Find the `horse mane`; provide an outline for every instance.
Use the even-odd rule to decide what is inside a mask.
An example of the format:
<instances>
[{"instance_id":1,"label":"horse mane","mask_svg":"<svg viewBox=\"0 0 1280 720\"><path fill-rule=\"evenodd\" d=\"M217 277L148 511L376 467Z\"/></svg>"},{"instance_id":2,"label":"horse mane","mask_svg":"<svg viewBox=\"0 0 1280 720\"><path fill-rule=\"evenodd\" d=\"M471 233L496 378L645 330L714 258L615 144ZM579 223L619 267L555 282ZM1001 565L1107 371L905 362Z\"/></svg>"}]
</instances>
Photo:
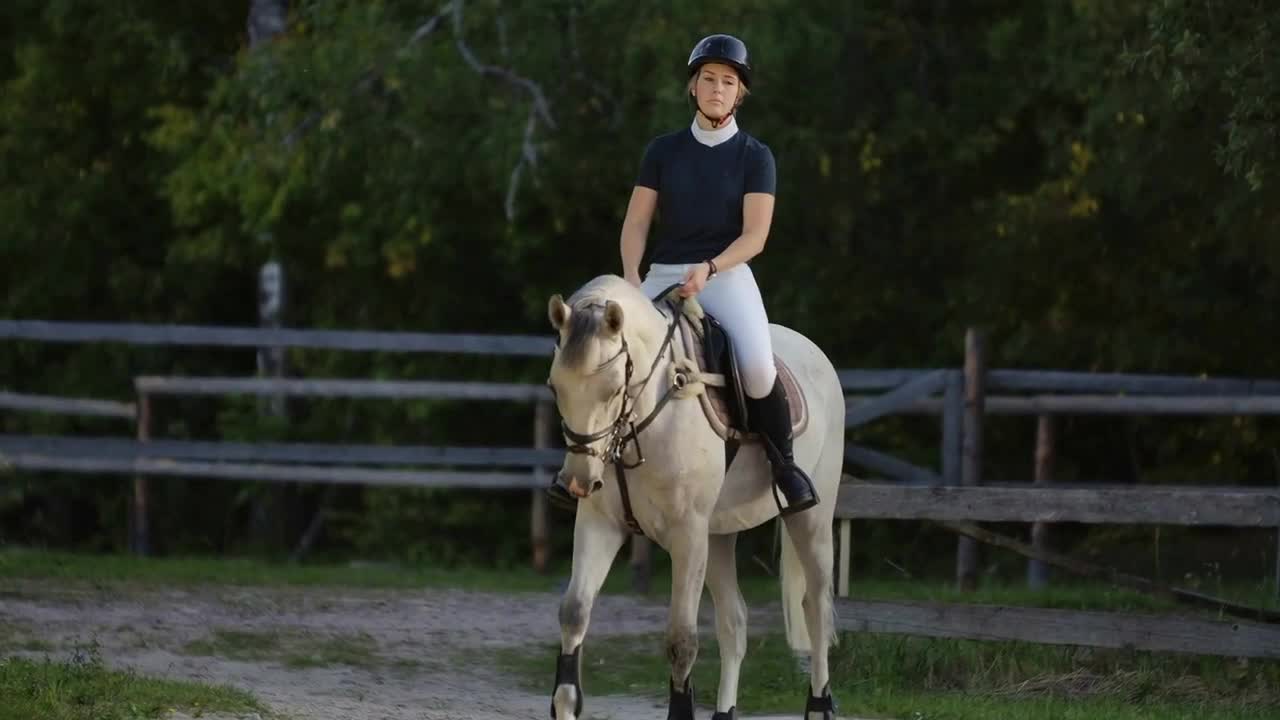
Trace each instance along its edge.
<instances>
[{"instance_id":1,"label":"horse mane","mask_svg":"<svg viewBox=\"0 0 1280 720\"><path fill-rule=\"evenodd\" d=\"M617 275L601 275L589 281L576 291L566 302L572 309L565 341L561 349L561 359L568 367L579 367L584 359L589 343L598 336L604 323L604 308L609 300L618 303L622 308L624 317L623 334L629 345L638 346L646 351L653 351L657 346L654 336L655 320L661 320L661 314L650 300L638 289Z\"/></svg>"}]
</instances>

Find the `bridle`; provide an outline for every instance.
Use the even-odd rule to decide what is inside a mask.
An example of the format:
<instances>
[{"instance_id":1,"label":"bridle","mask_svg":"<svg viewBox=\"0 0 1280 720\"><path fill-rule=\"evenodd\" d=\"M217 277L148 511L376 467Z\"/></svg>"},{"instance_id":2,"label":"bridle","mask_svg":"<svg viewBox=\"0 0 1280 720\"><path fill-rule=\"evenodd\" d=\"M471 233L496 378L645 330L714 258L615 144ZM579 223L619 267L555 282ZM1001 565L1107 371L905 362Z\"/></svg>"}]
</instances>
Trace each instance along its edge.
<instances>
[{"instance_id":1,"label":"bridle","mask_svg":"<svg viewBox=\"0 0 1280 720\"><path fill-rule=\"evenodd\" d=\"M672 341L680 319L679 308L673 306L670 321L663 342L655 353L648 372L634 396L630 392L635 366L625 335L621 336L621 345L617 353L597 366L590 374L602 372L620 359L625 360L623 384L605 401L610 404L617 395L623 396L618 414L608 426L594 432L580 433L569 427L565 420L561 418L561 429L566 441L566 452L597 458L615 467L628 528L635 534L643 534L632 513L626 481L625 470L639 468L646 460L638 437L658 416L676 392L688 382L682 373L677 373L649 413L640 422L636 421L633 403L642 395L653 377L662 358L672 352ZM635 445L636 460L630 464L623 459L627 445ZM601 440L605 441L603 451L592 446ZM658 298L668 295L666 290Z\"/></svg>"}]
</instances>

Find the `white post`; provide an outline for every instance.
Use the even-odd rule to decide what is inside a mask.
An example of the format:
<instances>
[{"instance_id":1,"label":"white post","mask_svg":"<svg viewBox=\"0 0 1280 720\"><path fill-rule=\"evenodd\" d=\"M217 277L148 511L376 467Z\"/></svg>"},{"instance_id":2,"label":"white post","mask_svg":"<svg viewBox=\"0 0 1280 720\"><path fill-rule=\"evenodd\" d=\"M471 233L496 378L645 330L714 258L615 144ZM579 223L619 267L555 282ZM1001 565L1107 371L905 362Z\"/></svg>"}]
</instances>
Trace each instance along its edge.
<instances>
[{"instance_id":1,"label":"white post","mask_svg":"<svg viewBox=\"0 0 1280 720\"><path fill-rule=\"evenodd\" d=\"M849 591L851 538L851 519L844 518L840 520L840 545L839 552L840 562L837 593L839 597L849 597Z\"/></svg>"}]
</instances>

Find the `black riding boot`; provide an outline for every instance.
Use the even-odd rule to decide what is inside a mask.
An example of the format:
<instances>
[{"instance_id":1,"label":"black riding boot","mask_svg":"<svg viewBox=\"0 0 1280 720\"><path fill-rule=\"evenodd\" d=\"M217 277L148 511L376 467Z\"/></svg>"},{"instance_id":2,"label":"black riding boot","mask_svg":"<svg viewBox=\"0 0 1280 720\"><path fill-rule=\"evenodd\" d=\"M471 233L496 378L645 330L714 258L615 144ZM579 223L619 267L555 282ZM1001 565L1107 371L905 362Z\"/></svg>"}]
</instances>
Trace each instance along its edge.
<instances>
[{"instance_id":1,"label":"black riding boot","mask_svg":"<svg viewBox=\"0 0 1280 720\"><path fill-rule=\"evenodd\" d=\"M578 499L567 490L560 480L558 474L552 476L552 482L544 489L553 506L571 512L576 512Z\"/></svg>"},{"instance_id":2,"label":"black riding boot","mask_svg":"<svg viewBox=\"0 0 1280 720\"><path fill-rule=\"evenodd\" d=\"M794 462L792 447L791 420L786 391L781 378L777 378L769 395L759 399L749 398L750 425L763 436L765 448L769 458L774 482L788 502L785 507L780 506L780 514L786 515L805 510L817 504L819 500L815 489L810 479Z\"/></svg>"}]
</instances>

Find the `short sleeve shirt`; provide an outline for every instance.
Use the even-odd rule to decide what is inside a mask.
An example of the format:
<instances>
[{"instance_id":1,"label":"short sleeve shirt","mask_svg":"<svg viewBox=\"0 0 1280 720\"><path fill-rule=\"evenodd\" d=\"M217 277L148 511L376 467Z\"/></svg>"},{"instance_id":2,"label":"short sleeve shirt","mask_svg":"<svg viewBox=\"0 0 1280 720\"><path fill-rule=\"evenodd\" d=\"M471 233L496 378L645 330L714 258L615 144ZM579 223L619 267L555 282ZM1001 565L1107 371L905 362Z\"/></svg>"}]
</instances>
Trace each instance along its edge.
<instances>
[{"instance_id":1,"label":"short sleeve shirt","mask_svg":"<svg viewBox=\"0 0 1280 720\"><path fill-rule=\"evenodd\" d=\"M700 263L720 253L742 234L743 197L747 193L776 194L776 171L774 158L770 148L741 129L730 139L715 146L706 146L696 139L689 128L663 135L652 140L645 149L636 184L658 191L657 231L653 240L650 262L664 264Z\"/></svg>"}]
</instances>

